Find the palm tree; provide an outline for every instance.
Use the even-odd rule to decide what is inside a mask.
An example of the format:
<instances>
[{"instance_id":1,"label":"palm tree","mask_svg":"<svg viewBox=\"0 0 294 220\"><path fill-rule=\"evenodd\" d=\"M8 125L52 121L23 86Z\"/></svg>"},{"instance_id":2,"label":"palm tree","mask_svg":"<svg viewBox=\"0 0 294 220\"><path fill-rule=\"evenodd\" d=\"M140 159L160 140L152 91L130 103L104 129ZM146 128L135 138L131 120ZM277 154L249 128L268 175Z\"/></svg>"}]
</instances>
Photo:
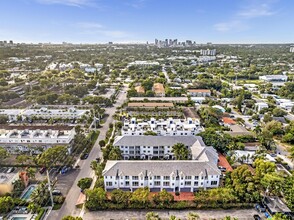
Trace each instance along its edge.
<instances>
[{"instance_id":1,"label":"palm tree","mask_svg":"<svg viewBox=\"0 0 294 220\"><path fill-rule=\"evenodd\" d=\"M198 214L194 212L189 212L187 216L187 220L199 220L200 218Z\"/></svg>"},{"instance_id":2,"label":"palm tree","mask_svg":"<svg viewBox=\"0 0 294 220\"><path fill-rule=\"evenodd\" d=\"M189 158L189 151L184 144L180 143L175 144L172 148L172 152L177 160L188 160Z\"/></svg>"},{"instance_id":3,"label":"palm tree","mask_svg":"<svg viewBox=\"0 0 294 220\"><path fill-rule=\"evenodd\" d=\"M30 200L35 204L42 206L46 205L49 199L50 194L48 189L45 183L43 181L42 183L38 185L34 191L32 193L30 197Z\"/></svg>"},{"instance_id":4,"label":"palm tree","mask_svg":"<svg viewBox=\"0 0 294 220\"><path fill-rule=\"evenodd\" d=\"M255 127L253 131L258 135L260 134L262 130L260 126L259 125Z\"/></svg>"},{"instance_id":5,"label":"palm tree","mask_svg":"<svg viewBox=\"0 0 294 220\"><path fill-rule=\"evenodd\" d=\"M160 220L160 218L158 214L159 213L150 212L149 211L146 215L146 220Z\"/></svg>"}]
</instances>

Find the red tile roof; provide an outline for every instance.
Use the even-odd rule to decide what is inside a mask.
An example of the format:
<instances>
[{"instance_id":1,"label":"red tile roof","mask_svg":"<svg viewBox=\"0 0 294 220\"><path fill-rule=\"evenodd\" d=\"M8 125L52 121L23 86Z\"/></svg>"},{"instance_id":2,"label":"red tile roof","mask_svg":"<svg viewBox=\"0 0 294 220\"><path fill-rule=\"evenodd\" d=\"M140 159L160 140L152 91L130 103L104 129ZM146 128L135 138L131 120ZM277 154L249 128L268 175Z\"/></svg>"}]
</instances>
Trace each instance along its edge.
<instances>
[{"instance_id":1,"label":"red tile roof","mask_svg":"<svg viewBox=\"0 0 294 220\"><path fill-rule=\"evenodd\" d=\"M230 125L235 124L237 123L232 119L228 117L223 117L222 119L225 124L232 124Z\"/></svg>"},{"instance_id":2,"label":"red tile roof","mask_svg":"<svg viewBox=\"0 0 294 220\"><path fill-rule=\"evenodd\" d=\"M220 166L225 167L227 171L233 171L233 169L227 160L225 156L219 153L219 159L218 166Z\"/></svg>"}]
</instances>

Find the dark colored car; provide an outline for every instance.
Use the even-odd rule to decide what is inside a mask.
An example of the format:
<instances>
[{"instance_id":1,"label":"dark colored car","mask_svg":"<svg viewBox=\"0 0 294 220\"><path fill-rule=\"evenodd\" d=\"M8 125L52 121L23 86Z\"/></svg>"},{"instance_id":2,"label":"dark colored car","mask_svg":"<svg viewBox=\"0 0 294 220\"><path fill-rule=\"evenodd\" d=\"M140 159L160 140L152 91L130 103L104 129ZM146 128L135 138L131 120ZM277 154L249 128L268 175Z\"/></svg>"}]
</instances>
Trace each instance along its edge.
<instances>
[{"instance_id":1,"label":"dark colored car","mask_svg":"<svg viewBox=\"0 0 294 220\"><path fill-rule=\"evenodd\" d=\"M81 160L84 160L88 158L89 154L87 153L85 153L81 155Z\"/></svg>"},{"instance_id":2,"label":"dark colored car","mask_svg":"<svg viewBox=\"0 0 294 220\"><path fill-rule=\"evenodd\" d=\"M45 166L44 168L43 166L39 171L40 174L43 174L46 170Z\"/></svg>"},{"instance_id":3,"label":"dark colored car","mask_svg":"<svg viewBox=\"0 0 294 220\"><path fill-rule=\"evenodd\" d=\"M261 217L260 216L256 214L256 215L253 216L255 220L261 220Z\"/></svg>"}]
</instances>

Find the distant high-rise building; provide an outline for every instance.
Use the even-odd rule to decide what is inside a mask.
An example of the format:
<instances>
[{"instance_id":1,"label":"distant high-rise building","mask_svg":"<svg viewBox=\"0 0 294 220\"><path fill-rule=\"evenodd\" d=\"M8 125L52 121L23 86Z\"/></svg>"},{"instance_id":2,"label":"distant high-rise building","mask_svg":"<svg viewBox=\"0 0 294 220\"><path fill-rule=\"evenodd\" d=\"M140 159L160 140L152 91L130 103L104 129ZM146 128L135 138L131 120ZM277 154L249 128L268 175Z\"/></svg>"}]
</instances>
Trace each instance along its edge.
<instances>
[{"instance_id":1,"label":"distant high-rise building","mask_svg":"<svg viewBox=\"0 0 294 220\"><path fill-rule=\"evenodd\" d=\"M9 44L13 44L13 40L11 40L10 39Z\"/></svg>"},{"instance_id":2,"label":"distant high-rise building","mask_svg":"<svg viewBox=\"0 0 294 220\"><path fill-rule=\"evenodd\" d=\"M294 53L294 45L290 46L290 52L293 53Z\"/></svg>"},{"instance_id":3,"label":"distant high-rise building","mask_svg":"<svg viewBox=\"0 0 294 220\"><path fill-rule=\"evenodd\" d=\"M158 43L159 43L158 39L155 39L155 45L158 46L159 46Z\"/></svg>"},{"instance_id":4,"label":"distant high-rise building","mask_svg":"<svg viewBox=\"0 0 294 220\"><path fill-rule=\"evenodd\" d=\"M110 45L111 45L114 43L112 42L107 43Z\"/></svg>"},{"instance_id":5,"label":"distant high-rise building","mask_svg":"<svg viewBox=\"0 0 294 220\"><path fill-rule=\"evenodd\" d=\"M167 48L168 44L168 39L165 39L165 45Z\"/></svg>"},{"instance_id":6,"label":"distant high-rise building","mask_svg":"<svg viewBox=\"0 0 294 220\"><path fill-rule=\"evenodd\" d=\"M186 40L186 46L192 46L192 41L190 40Z\"/></svg>"}]
</instances>

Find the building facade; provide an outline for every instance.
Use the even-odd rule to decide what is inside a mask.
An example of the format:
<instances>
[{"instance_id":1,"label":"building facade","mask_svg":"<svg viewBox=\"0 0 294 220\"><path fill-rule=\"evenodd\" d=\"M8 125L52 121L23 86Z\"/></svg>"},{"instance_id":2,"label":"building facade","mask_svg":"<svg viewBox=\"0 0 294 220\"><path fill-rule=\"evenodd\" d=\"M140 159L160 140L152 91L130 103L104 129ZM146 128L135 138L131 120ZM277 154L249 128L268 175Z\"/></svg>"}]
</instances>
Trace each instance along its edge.
<instances>
[{"instance_id":1,"label":"building facade","mask_svg":"<svg viewBox=\"0 0 294 220\"><path fill-rule=\"evenodd\" d=\"M0 115L4 115L8 116L10 122L16 121L19 120L31 120L35 118L38 119L68 119L72 120L75 119L79 119L81 118L89 112L89 110L80 110L75 108L61 109L55 109L42 108L38 109L0 109Z\"/></svg>"},{"instance_id":2,"label":"building facade","mask_svg":"<svg viewBox=\"0 0 294 220\"><path fill-rule=\"evenodd\" d=\"M188 90L187 91L188 95L192 96L193 97L210 97L211 95L211 91L207 89L190 89Z\"/></svg>"},{"instance_id":3,"label":"building facade","mask_svg":"<svg viewBox=\"0 0 294 220\"><path fill-rule=\"evenodd\" d=\"M106 166L103 172L105 188L106 191L111 191L115 189L121 189L127 191L133 191L139 188L148 187L151 192L158 192L164 189L170 192L194 192L202 189L215 188L219 186L219 183L221 172L216 165L206 161L196 161L193 160L189 161L107 161Z\"/></svg>"},{"instance_id":4,"label":"building facade","mask_svg":"<svg viewBox=\"0 0 294 220\"><path fill-rule=\"evenodd\" d=\"M137 122L136 118L132 118L131 120L125 120L121 132L123 136L143 135L147 132L151 131L155 133L159 136L188 136L192 135L193 136L205 130L200 124L200 120L196 119L189 118L185 119L176 119L170 118L166 120L161 119L157 121L155 118L151 118L149 121L145 121Z\"/></svg>"},{"instance_id":5,"label":"building facade","mask_svg":"<svg viewBox=\"0 0 294 220\"><path fill-rule=\"evenodd\" d=\"M12 154L16 153L27 152L31 151L33 153L38 153L37 147L38 148L46 149L56 145L63 145L70 146L72 143L75 135L75 131L74 128L59 130L47 129L25 129L21 130L15 129L0 129L0 145L6 149Z\"/></svg>"}]
</instances>

